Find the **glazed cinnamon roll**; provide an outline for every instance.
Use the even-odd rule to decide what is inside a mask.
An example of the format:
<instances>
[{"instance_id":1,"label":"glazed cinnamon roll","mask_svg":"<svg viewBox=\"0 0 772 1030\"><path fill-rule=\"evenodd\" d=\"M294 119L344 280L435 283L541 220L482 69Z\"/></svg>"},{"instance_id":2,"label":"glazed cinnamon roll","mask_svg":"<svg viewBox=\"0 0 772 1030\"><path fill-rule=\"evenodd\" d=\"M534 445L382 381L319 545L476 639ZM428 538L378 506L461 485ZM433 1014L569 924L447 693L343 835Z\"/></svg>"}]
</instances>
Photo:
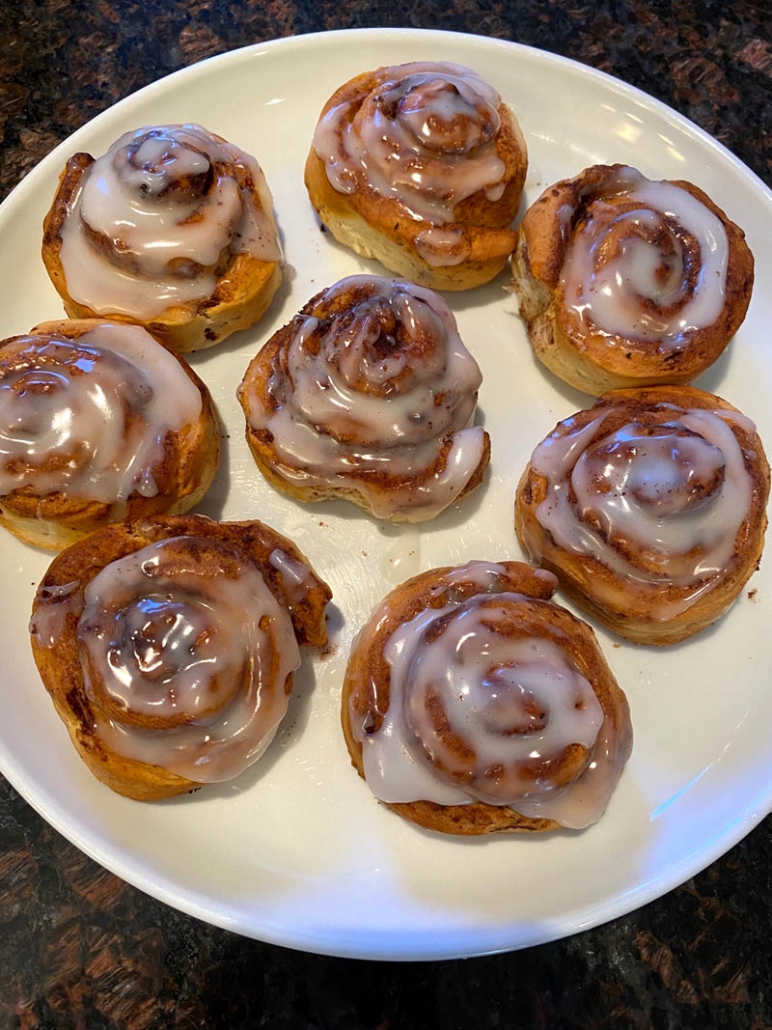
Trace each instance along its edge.
<instances>
[{"instance_id":1,"label":"glazed cinnamon roll","mask_svg":"<svg viewBox=\"0 0 772 1030\"><path fill-rule=\"evenodd\" d=\"M38 325L30 334L0 342L0 523L27 543L58 550L101 526L125 517L186 512L198 503L212 482L220 460L220 425L208 388L183 360L167 350L140 326L94 320L65 320Z\"/></svg>"},{"instance_id":2,"label":"glazed cinnamon roll","mask_svg":"<svg viewBox=\"0 0 772 1030\"><path fill-rule=\"evenodd\" d=\"M520 204L527 167L527 147L516 118L493 87L471 69L445 62L420 62L381 68L358 76L341 86L323 106L305 168L305 181L312 204L335 238L361 255L379 260L389 271L434 289L463 290L489 281L504 267L517 239L511 226Z\"/></svg>"},{"instance_id":3,"label":"glazed cinnamon roll","mask_svg":"<svg viewBox=\"0 0 772 1030\"><path fill-rule=\"evenodd\" d=\"M662 383L689 383L721 355L745 318L753 284L754 262L743 233L699 187L685 181L650 181L635 169L623 165L596 165L547 189L525 213L513 262L513 286L535 355L549 369L568 384L596 396L610 389Z\"/></svg>"},{"instance_id":4,"label":"glazed cinnamon roll","mask_svg":"<svg viewBox=\"0 0 772 1030\"><path fill-rule=\"evenodd\" d=\"M237 393L246 417L247 440L259 467L268 480L300 502L342 498L353 502L379 519L417 522L431 519L474 489L481 481L489 460L490 445L487 433L474 423L481 370L461 341L451 311L437 294L408 282L362 275L344 279L314 297L290 323L276 333L251 362Z\"/></svg>"},{"instance_id":5,"label":"glazed cinnamon roll","mask_svg":"<svg viewBox=\"0 0 772 1030\"><path fill-rule=\"evenodd\" d=\"M116 792L140 800L156 800L236 777L264 753L286 712L294 675L301 662L299 644L322 645L327 639L324 610L331 593L295 546L287 539L260 522L217 523L198 515L146 519L107 527L62 552L52 563L37 590L30 624L32 651L44 684L78 752L93 774Z\"/></svg>"},{"instance_id":6,"label":"glazed cinnamon roll","mask_svg":"<svg viewBox=\"0 0 772 1030\"><path fill-rule=\"evenodd\" d=\"M248 327L262 316L281 281L281 252L272 211L272 199L262 171L255 158L197 124L147 126L122 135L100 158L78 152L68 161L44 224L43 260L69 316L79 318L99 316L143 324L172 349L183 353L214 345L237 330Z\"/></svg>"},{"instance_id":7,"label":"glazed cinnamon roll","mask_svg":"<svg viewBox=\"0 0 772 1030\"><path fill-rule=\"evenodd\" d=\"M536 447L516 493L515 520L517 535L531 558L557 574L564 592L608 628L633 642L660 645L687 639L725 614L759 564L763 545L771 473L752 420L720 398L686 385L613 391L600 398L594 406L563 421Z\"/></svg>"},{"instance_id":8,"label":"glazed cinnamon roll","mask_svg":"<svg viewBox=\"0 0 772 1030\"><path fill-rule=\"evenodd\" d=\"M502 832L585 828L602 816L632 748L632 729L627 701L603 656L589 626L550 600L558 583L551 573L517 562L472 561L459 567L433 569L401 584L378 605L354 642L345 677L342 704L343 731L353 764L378 799L401 816L433 831L469 835Z\"/></svg>"}]
</instances>

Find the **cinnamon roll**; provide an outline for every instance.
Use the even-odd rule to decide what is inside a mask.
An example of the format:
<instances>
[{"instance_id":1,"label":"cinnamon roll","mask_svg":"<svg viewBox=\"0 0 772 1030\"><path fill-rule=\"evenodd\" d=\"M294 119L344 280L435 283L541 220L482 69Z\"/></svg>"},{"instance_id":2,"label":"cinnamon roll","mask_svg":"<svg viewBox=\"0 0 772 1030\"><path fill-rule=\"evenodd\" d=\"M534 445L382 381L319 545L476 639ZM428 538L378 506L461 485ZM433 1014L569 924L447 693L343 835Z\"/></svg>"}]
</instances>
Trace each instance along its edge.
<instances>
[{"instance_id":1,"label":"cinnamon roll","mask_svg":"<svg viewBox=\"0 0 772 1030\"><path fill-rule=\"evenodd\" d=\"M495 89L474 71L456 64L426 61L380 68L349 80L332 95L321 112L305 168L305 182L313 207L338 241L364 256L377 259L390 271L433 289L464 290L489 281L504 268L517 240L511 225L519 209L527 167L527 148L517 120Z\"/></svg>"},{"instance_id":2,"label":"cinnamon roll","mask_svg":"<svg viewBox=\"0 0 772 1030\"><path fill-rule=\"evenodd\" d=\"M401 584L378 605L354 642L344 681L342 705L343 731L353 764L378 799L401 816L433 831L466 835L588 827L603 814L632 748L632 730L628 705L588 625L550 600L558 583L551 573L517 562L472 561L459 567L433 569Z\"/></svg>"},{"instance_id":3,"label":"cinnamon roll","mask_svg":"<svg viewBox=\"0 0 772 1030\"><path fill-rule=\"evenodd\" d=\"M535 356L557 376L574 387L596 396L610 389L658 384L691 382L721 355L745 318L753 286L754 262L742 230L698 187L686 181L650 181L635 169L621 165L596 165L547 189L524 215L513 261L513 284Z\"/></svg>"},{"instance_id":4,"label":"cinnamon roll","mask_svg":"<svg viewBox=\"0 0 772 1030\"><path fill-rule=\"evenodd\" d=\"M686 385L612 391L560 424L536 447L517 490L515 513L516 532L530 558L556 573L563 589L573 600L611 630L636 643L663 645L685 640L717 620L727 611L759 564L763 546L771 473L753 422L723 399Z\"/></svg>"},{"instance_id":5,"label":"cinnamon roll","mask_svg":"<svg viewBox=\"0 0 772 1030\"><path fill-rule=\"evenodd\" d=\"M477 363L461 342L452 312L436 293L404 281L361 275L346 278L318 294L262 348L250 364L237 393L246 417L247 440L258 466L268 480L300 502L341 498L351 501L379 519L416 522L431 519L474 489L481 481L489 460L490 445L487 433L474 423L481 374Z\"/></svg>"},{"instance_id":6,"label":"cinnamon roll","mask_svg":"<svg viewBox=\"0 0 772 1030\"><path fill-rule=\"evenodd\" d=\"M218 523L198 515L149 518L110 526L68 548L53 561L37 590L30 625L32 649L41 678L78 752L92 773L116 792L138 800L157 800L238 776L264 753L286 712L294 675L301 662L299 644L322 645L327 639L324 612L330 593L295 545L259 521Z\"/></svg>"},{"instance_id":7,"label":"cinnamon roll","mask_svg":"<svg viewBox=\"0 0 772 1030\"><path fill-rule=\"evenodd\" d=\"M145 325L170 348L184 353L216 344L235 331L252 325L262 316L282 279L280 245L272 211L272 199L261 168L254 157L197 124L147 126L122 135L100 158L78 152L65 165L55 197L44 222L43 261L70 317L107 317Z\"/></svg>"},{"instance_id":8,"label":"cinnamon roll","mask_svg":"<svg viewBox=\"0 0 772 1030\"><path fill-rule=\"evenodd\" d=\"M141 326L95 320L66 320L38 325L31 333L0 342L0 523L27 543L58 550L103 525L125 517L186 512L198 503L212 482L220 460L220 426L209 389L183 360L166 349Z\"/></svg>"}]
</instances>

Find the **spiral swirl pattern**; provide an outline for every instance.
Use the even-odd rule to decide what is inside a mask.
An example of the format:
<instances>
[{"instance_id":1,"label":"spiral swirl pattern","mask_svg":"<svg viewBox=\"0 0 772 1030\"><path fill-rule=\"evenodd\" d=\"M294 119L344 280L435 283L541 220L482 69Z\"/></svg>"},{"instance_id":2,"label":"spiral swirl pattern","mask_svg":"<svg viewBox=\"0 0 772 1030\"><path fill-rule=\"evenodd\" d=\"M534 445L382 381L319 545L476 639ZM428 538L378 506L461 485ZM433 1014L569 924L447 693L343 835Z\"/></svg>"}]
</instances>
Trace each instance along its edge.
<instances>
[{"instance_id":1,"label":"spiral swirl pattern","mask_svg":"<svg viewBox=\"0 0 772 1030\"><path fill-rule=\"evenodd\" d=\"M651 182L631 169L623 169L616 178L582 196L581 208L573 213L575 229L561 278L566 304L582 331L605 334L612 345L614 340L654 342L663 350L681 346L688 337L716 321L725 301L729 242L721 219L685 189L667 182Z\"/></svg>"},{"instance_id":2,"label":"spiral swirl pattern","mask_svg":"<svg viewBox=\"0 0 772 1030\"><path fill-rule=\"evenodd\" d=\"M502 99L491 86L470 70L453 64L425 62L392 67L379 72L373 80L363 78L361 90L354 90L343 102L334 104L318 124L313 146L325 161L332 184L342 193L352 193L363 180L380 195L398 198L412 216L440 224L454 221L454 207L481 189L497 200L504 188L506 166L496 151L495 141L501 123L498 111Z\"/></svg>"},{"instance_id":3,"label":"spiral swirl pattern","mask_svg":"<svg viewBox=\"0 0 772 1030\"><path fill-rule=\"evenodd\" d=\"M152 498L159 490L153 473L163 460L166 436L196 422L202 413L202 395L176 359L138 327L100 323L76 339L46 333L14 338L0 347L0 496L30 486L39 496L60 491L120 506L133 491Z\"/></svg>"},{"instance_id":4,"label":"spiral swirl pattern","mask_svg":"<svg viewBox=\"0 0 772 1030\"><path fill-rule=\"evenodd\" d=\"M77 633L85 675L85 689L96 714L94 732L118 754L167 769L194 782L215 782L232 778L258 758L273 737L286 709L291 677L301 660L289 613L279 605L258 569L220 542L193 538L172 538L147 547L107 565L86 587Z\"/></svg>"},{"instance_id":5,"label":"spiral swirl pattern","mask_svg":"<svg viewBox=\"0 0 772 1030\"><path fill-rule=\"evenodd\" d=\"M718 398L688 387L607 393L595 406L563 422L536 448L519 490L516 508L517 529L531 558L545 561L582 595L588 596L612 612L627 612L634 630L637 615L668 633L673 620L691 617L690 612L738 575L737 592L755 566L764 532L769 470L752 422ZM622 618L614 627L625 633Z\"/></svg>"},{"instance_id":6,"label":"spiral swirl pattern","mask_svg":"<svg viewBox=\"0 0 772 1030\"><path fill-rule=\"evenodd\" d=\"M575 387L597 395L611 388L658 383L689 383L723 352L745 317L753 283L753 259L741 231L699 187L684 181L650 181L633 167L598 165L547 189L525 214L513 267L513 283L536 355L555 373Z\"/></svg>"},{"instance_id":7,"label":"spiral swirl pattern","mask_svg":"<svg viewBox=\"0 0 772 1030\"><path fill-rule=\"evenodd\" d=\"M392 670L391 687L402 699L402 717L413 751L429 762L440 780L480 800L495 804L515 804L524 798L553 793L585 771L604 715L590 685L555 641L545 639L543 627L523 616L527 608L520 594L501 594L492 599L478 596L456 606L421 614L394 634L384 652Z\"/></svg>"},{"instance_id":8,"label":"spiral swirl pattern","mask_svg":"<svg viewBox=\"0 0 772 1030\"><path fill-rule=\"evenodd\" d=\"M433 816L438 806L454 811L470 805L470 814L506 821L507 816L490 815L490 809L509 809L521 816L577 828L593 823L604 810L629 751L631 736L626 704L585 625L549 600L555 577L521 565L474 561L454 569L437 569L405 583L379 605L354 644L346 680L344 726L349 719L352 737L361 752L361 771L376 796L406 813L428 806Z\"/></svg>"},{"instance_id":9,"label":"spiral swirl pattern","mask_svg":"<svg viewBox=\"0 0 772 1030\"><path fill-rule=\"evenodd\" d=\"M417 522L434 516L458 498L487 463L487 435L473 424L481 372L461 341L451 311L437 294L404 281L357 275L341 281L313 299L291 323L275 335L251 363L238 392L246 416L248 441L261 467L267 465L296 489L350 491L352 500L363 497L365 506L381 518L401 517Z\"/></svg>"},{"instance_id":10,"label":"spiral swirl pattern","mask_svg":"<svg viewBox=\"0 0 772 1030\"><path fill-rule=\"evenodd\" d=\"M336 239L361 254L378 259L389 271L432 288L462 290L489 281L503 268L518 239L512 225L519 209L527 167L527 148L517 120L495 89L473 70L447 62L416 62L385 67L355 77L333 93L321 112L306 165L305 180L312 203Z\"/></svg>"},{"instance_id":11,"label":"spiral swirl pattern","mask_svg":"<svg viewBox=\"0 0 772 1030\"><path fill-rule=\"evenodd\" d=\"M46 219L43 254L49 272L71 315L88 318L96 315L155 325L158 332L166 332L174 348L184 351L207 346L262 314L279 282L281 253L268 185L255 158L198 124L147 126L122 135L103 155L74 154L65 168L57 195Z\"/></svg>"}]
</instances>

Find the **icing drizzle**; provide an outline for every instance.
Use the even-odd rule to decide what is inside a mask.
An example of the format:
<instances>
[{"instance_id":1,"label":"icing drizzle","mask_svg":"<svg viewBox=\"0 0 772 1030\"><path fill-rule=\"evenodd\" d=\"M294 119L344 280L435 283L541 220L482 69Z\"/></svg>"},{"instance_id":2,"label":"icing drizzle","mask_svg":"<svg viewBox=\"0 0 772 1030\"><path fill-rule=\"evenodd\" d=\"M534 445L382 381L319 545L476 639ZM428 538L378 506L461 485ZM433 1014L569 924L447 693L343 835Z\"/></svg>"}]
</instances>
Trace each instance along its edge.
<instances>
[{"instance_id":1,"label":"icing drizzle","mask_svg":"<svg viewBox=\"0 0 772 1030\"><path fill-rule=\"evenodd\" d=\"M377 732L352 711L352 731L362 745L365 777L376 797L389 802L410 802L421 799L444 805L462 805L477 801L508 806L525 816L554 819L565 827L581 828L597 820L606 806L626 756L591 686L575 664L561 630L540 633L531 620L521 621L522 606L532 599L501 589L503 567L487 562L471 562L443 577L443 605L425 608L390 634L383 652L389 667L389 706ZM570 746L581 746L584 757L561 774L559 760ZM468 585L455 595L453 583ZM479 592L469 597L470 582Z\"/></svg>"},{"instance_id":2,"label":"icing drizzle","mask_svg":"<svg viewBox=\"0 0 772 1030\"><path fill-rule=\"evenodd\" d=\"M198 783L217 782L232 778L258 759L272 739L287 708L286 682L301 660L290 617L271 592L258 568L222 544L202 538L177 537L157 542L107 565L85 588L77 632L87 695L93 700L96 714L93 732L115 751L127 757L161 767Z\"/></svg>"},{"instance_id":3,"label":"icing drizzle","mask_svg":"<svg viewBox=\"0 0 772 1030\"><path fill-rule=\"evenodd\" d=\"M386 518L398 512L412 522L430 519L456 499L480 464L486 443L483 428L473 426L481 374L477 364L461 341L450 309L436 293L403 281L363 275L348 277L328 289L308 307L318 314L299 314L291 324L287 343L271 365L267 403L246 377L238 393L251 429L269 432L282 476L301 485L354 487L367 496L377 517ZM386 488L378 481L388 476Z\"/></svg>"},{"instance_id":4,"label":"icing drizzle","mask_svg":"<svg viewBox=\"0 0 772 1030\"><path fill-rule=\"evenodd\" d=\"M437 266L464 260L453 248L459 234L446 224L454 222L454 209L467 198L482 191L491 202L499 199L504 191L506 167L496 150L496 138L500 128L500 97L496 90L470 69L447 62L418 62L381 69L373 79L363 77L361 88L350 90L319 119L312 146L325 163L329 183L340 193L351 194L361 188L398 201L410 218L430 223L415 242L424 259Z\"/></svg>"},{"instance_id":5,"label":"icing drizzle","mask_svg":"<svg viewBox=\"0 0 772 1030\"><path fill-rule=\"evenodd\" d=\"M125 134L87 168L71 200L61 230L61 260L70 297L94 311L146 320L160 314L167 307L211 296L229 259L243 252L265 261L278 261L281 255L272 209L272 200L260 166L254 158L195 124L144 127Z\"/></svg>"},{"instance_id":6,"label":"icing drizzle","mask_svg":"<svg viewBox=\"0 0 772 1030\"><path fill-rule=\"evenodd\" d=\"M728 410L680 409L668 403L654 406L651 417L604 429L613 408L581 427L567 420L537 447L530 462L534 472L547 479L547 496L536 509L537 520L560 548L596 559L621 578L661 595L663 587L677 586L681 599L672 602L659 596L656 617L665 620L689 607L719 582L733 561L737 535L750 510L754 485L745 465L744 452L734 430L738 425L752 434L755 426L744 416Z\"/></svg>"},{"instance_id":7,"label":"icing drizzle","mask_svg":"<svg viewBox=\"0 0 772 1030\"><path fill-rule=\"evenodd\" d=\"M588 186L578 194L576 209L569 207L558 215L563 235L570 234L561 283L566 307L582 327L606 335L611 345L618 338L656 345L663 350L679 347L692 334L715 323L725 303L729 240L721 220L691 193L673 183L649 180L634 169L622 166L600 186Z\"/></svg>"},{"instance_id":8,"label":"icing drizzle","mask_svg":"<svg viewBox=\"0 0 772 1030\"><path fill-rule=\"evenodd\" d=\"M109 504L121 505L132 492L153 497L158 491L153 471L163 462L165 437L197 422L203 408L200 392L173 356L158 344L142 327L103 322L76 339L53 335L25 336L7 341L0 352L0 496L31 485L39 496L62 491Z\"/></svg>"}]
</instances>

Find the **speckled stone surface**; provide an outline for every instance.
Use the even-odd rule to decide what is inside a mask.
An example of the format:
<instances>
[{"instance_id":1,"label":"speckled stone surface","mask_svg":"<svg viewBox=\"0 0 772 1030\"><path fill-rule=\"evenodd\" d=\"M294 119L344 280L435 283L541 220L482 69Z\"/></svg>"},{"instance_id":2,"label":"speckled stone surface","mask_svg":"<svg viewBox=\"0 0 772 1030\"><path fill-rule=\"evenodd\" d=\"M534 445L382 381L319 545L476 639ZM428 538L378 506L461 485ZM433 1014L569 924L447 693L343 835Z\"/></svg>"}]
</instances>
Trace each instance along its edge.
<instances>
[{"instance_id":1,"label":"speckled stone surface","mask_svg":"<svg viewBox=\"0 0 772 1030\"><path fill-rule=\"evenodd\" d=\"M522 952L461 961L398 964L361 962L308 955L241 938L173 911L105 872L44 823L7 783L0 784L0 1030L222 1028L413 1030L560 1030L564 1028L749 1028L772 1028L772 821L768 819L707 871L646 908L594 930ZM282 0L147 0L140 2L29 0L21 5L3 0L0 4L0 198L4 196L47 152L81 124L134 90L185 65L248 44L291 34L361 26L409 26L474 32L537 46L609 72L663 100L717 137L766 181L772 183L772 10L768 0L739 2L600 0L596 3L481 0L376 0L351 4Z\"/></svg>"}]
</instances>

